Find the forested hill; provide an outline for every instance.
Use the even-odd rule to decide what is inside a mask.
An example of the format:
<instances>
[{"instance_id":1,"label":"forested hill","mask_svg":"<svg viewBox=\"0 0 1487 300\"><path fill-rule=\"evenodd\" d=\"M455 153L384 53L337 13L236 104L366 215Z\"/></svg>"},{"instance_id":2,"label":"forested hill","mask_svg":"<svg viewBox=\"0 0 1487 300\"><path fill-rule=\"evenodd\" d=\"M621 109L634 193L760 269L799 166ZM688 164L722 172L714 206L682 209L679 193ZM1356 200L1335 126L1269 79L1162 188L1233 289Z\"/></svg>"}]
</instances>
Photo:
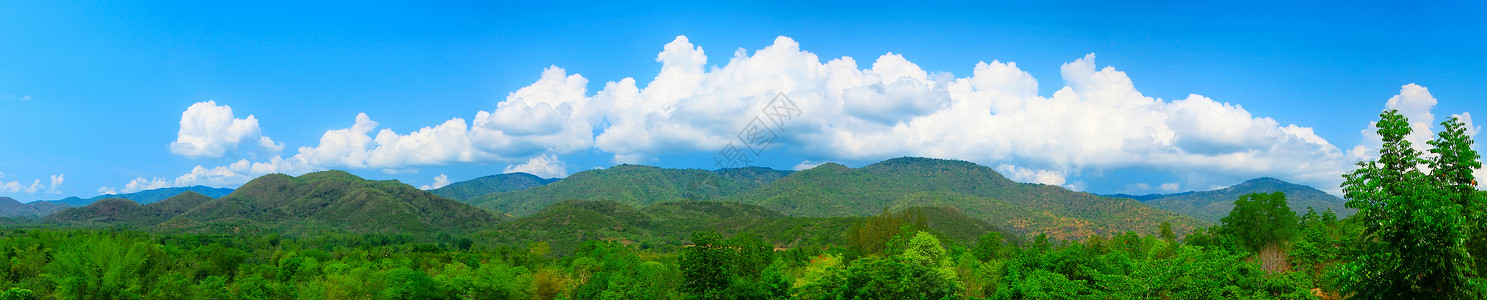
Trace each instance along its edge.
<instances>
[{"instance_id":1,"label":"forested hill","mask_svg":"<svg viewBox=\"0 0 1487 300\"><path fill-rule=\"evenodd\" d=\"M1298 214L1305 214L1309 207L1319 213L1329 209L1343 218L1353 215L1357 210L1345 207L1345 200L1309 186L1296 184L1269 177L1263 177L1249 180L1233 186L1210 191L1189 192L1174 194L1161 194L1137 196L1123 195L1109 195L1113 197L1127 197L1141 201L1149 206L1194 217L1209 222L1217 223L1233 209L1235 200L1242 195L1252 193L1262 193L1281 192L1285 193L1290 208Z\"/></svg>"},{"instance_id":2,"label":"forested hill","mask_svg":"<svg viewBox=\"0 0 1487 300\"><path fill-rule=\"evenodd\" d=\"M186 191L175 196L149 204L141 205L131 200L122 198L108 198L96 201L85 206L66 209L46 217L42 222L70 225L121 225L142 228L150 228L214 199L192 191Z\"/></svg>"},{"instance_id":3,"label":"forested hill","mask_svg":"<svg viewBox=\"0 0 1487 300\"><path fill-rule=\"evenodd\" d=\"M41 201L37 201L28 203L22 203L12 198L6 197L0 197L0 218L39 218L67 208L68 206L64 204Z\"/></svg>"},{"instance_id":4,"label":"forested hill","mask_svg":"<svg viewBox=\"0 0 1487 300\"><path fill-rule=\"evenodd\" d=\"M677 248L687 244L694 232L714 231L726 235L750 234L778 247L794 248L798 247L817 248L833 245L843 245L852 243L852 231L867 217L832 217L828 218L790 217L760 206L734 202L712 201L683 201L658 203L639 208L613 201L601 200L570 200L550 205L531 215L512 220L480 235L488 239L506 243L520 244L526 241L549 241L554 252L567 253L586 240L605 240L637 245L641 248ZM1016 243L1020 241L1016 236L988 223L965 216L958 209L935 207L910 207L873 218L897 218L910 223L916 218L929 230L953 243L970 245L987 232L999 232ZM893 230L888 235L897 234L895 225Z\"/></svg>"},{"instance_id":5,"label":"forested hill","mask_svg":"<svg viewBox=\"0 0 1487 300\"><path fill-rule=\"evenodd\" d=\"M723 200L757 204L789 215L818 217L871 215L884 209L894 209L911 206L937 206L957 208L969 216L1031 236L1045 233L1056 239L1078 239L1092 235L1131 231L1152 234L1161 222L1170 222L1177 232L1182 233L1203 225L1202 221L1185 216L1152 208L1130 199L1104 197L1092 194L1072 191L1058 186L1013 182L988 167L964 161L909 157L892 159L855 169L832 163L795 173L759 188L723 198Z\"/></svg>"},{"instance_id":6,"label":"forested hill","mask_svg":"<svg viewBox=\"0 0 1487 300\"><path fill-rule=\"evenodd\" d=\"M220 197L231 193L234 189L222 188L215 188L198 185L197 186L164 188L147 190L132 193L99 195L95 197L89 198L70 197L58 200L51 200L46 202L59 203L74 207L78 207L87 205L99 200L113 198L118 198L129 199L139 204L148 204L175 196L187 191L193 192L213 198Z\"/></svg>"},{"instance_id":7,"label":"forested hill","mask_svg":"<svg viewBox=\"0 0 1487 300\"><path fill-rule=\"evenodd\" d=\"M555 178L543 178L527 173L518 172L485 176L465 181L452 183L446 186L430 190L434 194L447 198L461 201L465 201L478 196L493 193L516 191L544 185L559 180Z\"/></svg>"},{"instance_id":8,"label":"forested hill","mask_svg":"<svg viewBox=\"0 0 1487 300\"><path fill-rule=\"evenodd\" d=\"M322 232L395 232L408 233L469 232L495 225L501 218L491 212L438 196L397 181L371 181L340 171L322 171L295 177L279 174L266 175L250 181L226 196L214 199L190 191L166 200L142 206L126 199L106 199L89 205L60 212L44 221L68 224L108 224L129 225L162 232L231 233L276 232L295 235Z\"/></svg>"},{"instance_id":9,"label":"forested hill","mask_svg":"<svg viewBox=\"0 0 1487 300\"><path fill-rule=\"evenodd\" d=\"M713 171L694 169L670 169L639 165L618 165L607 169L589 170L573 174L566 178L549 184L518 191L493 193L473 198L465 202L481 207L520 216L534 213L549 205L567 200L609 200L637 207L663 202L683 200L712 200L754 189L790 174L792 172L759 167L751 167Z\"/></svg>"}]
</instances>

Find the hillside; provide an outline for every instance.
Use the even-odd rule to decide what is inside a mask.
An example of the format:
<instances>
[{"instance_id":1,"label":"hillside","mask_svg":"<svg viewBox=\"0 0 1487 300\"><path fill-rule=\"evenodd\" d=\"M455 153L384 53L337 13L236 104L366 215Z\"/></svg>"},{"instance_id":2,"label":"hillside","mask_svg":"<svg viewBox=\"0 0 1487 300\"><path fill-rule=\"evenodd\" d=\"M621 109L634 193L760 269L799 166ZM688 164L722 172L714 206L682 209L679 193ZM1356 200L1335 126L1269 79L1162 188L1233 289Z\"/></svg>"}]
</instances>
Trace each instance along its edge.
<instances>
[{"instance_id":1,"label":"hillside","mask_svg":"<svg viewBox=\"0 0 1487 300\"><path fill-rule=\"evenodd\" d=\"M1204 224L1200 221L1177 214L1152 208L1130 199L1112 198L1068 190L1057 186L1012 182L990 168L965 161L907 157L892 159L855 169L832 163L792 174L757 189L722 198L722 200L757 204L793 216L821 217L870 215L887 208L930 205L953 207L974 218L1030 235L1045 233L1056 239L1084 238L1090 235L1130 231L1154 234L1162 221L1172 222L1174 230L1183 233Z\"/></svg>"},{"instance_id":2,"label":"hillside","mask_svg":"<svg viewBox=\"0 0 1487 300\"><path fill-rule=\"evenodd\" d=\"M751 167L713 171L694 169L667 169L650 166L634 165L620 165L605 169L583 171L549 184L518 191L494 193L472 198L466 202L480 207L520 216L531 214L552 204L567 200L609 200L637 207L668 201L689 200L712 200L750 190L791 174L791 172L758 167Z\"/></svg>"},{"instance_id":3,"label":"hillside","mask_svg":"<svg viewBox=\"0 0 1487 300\"><path fill-rule=\"evenodd\" d=\"M154 203L140 205L128 199L112 198L101 200L85 206L66 210L45 218L44 222L71 225L123 225L164 232L209 233L252 233L275 232L294 235L322 232L349 232L360 233L383 232L417 233L474 231L496 224L502 218L487 211L441 197L396 181L371 181L340 171L323 171L296 177L279 174L266 175L253 180L227 195L216 199L190 191Z\"/></svg>"},{"instance_id":4,"label":"hillside","mask_svg":"<svg viewBox=\"0 0 1487 300\"><path fill-rule=\"evenodd\" d=\"M517 191L544 185L559 180L543 178L527 173L518 172L485 176L469 180L452 183L446 186L428 191L437 195L454 200L464 201L482 195L493 193Z\"/></svg>"},{"instance_id":5,"label":"hillside","mask_svg":"<svg viewBox=\"0 0 1487 300\"><path fill-rule=\"evenodd\" d=\"M825 245L846 243L844 232L848 232L863 217L834 217L828 218L790 217L760 206L734 202L706 201L682 201L658 203L639 208L613 201L570 200L557 203L529 215L498 226L481 235L501 242L520 244L524 242L547 241L555 252L564 253L570 251L583 241L600 239L636 243L643 249L659 247L679 247L685 245L693 232L716 231L726 236L747 233L758 235L766 241L779 247L816 247ZM952 208L937 208L915 207L906 209L927 216L928 226L950 242L969 245L987 231L1002 231L995 226L969 217Z\"/></svg>"},{"instance_id":6,"label":"hillside","mask_svg":"<svg viewBox=\"0 0 1487 300\"><path fill-rule=\"evenodd\" d=\"M442 231L471 231L498 223L499 217L490 212L438 196L394 180L382 181L367 180L342 171L321 171L295 177L279 174L266 175L250 181L226 196L201 204L173 219L163 229L193 232L200 231L214 232L221 231L264 230L271 229L292 234L299 234L324 231L424 233Z\"/></svg>"},{"instance_id":7,"label":"hillside","mask_svg":"<svg viewBox=\"0 0 1487 300\"><path fill-rule=\"evenodd\" d=\"M0 218L40 218L64 209L69 208L66 204L38 201L27 203L22 203L12 198L6 197L0 197Z\"/></svg>"},{"instance_id":8,"label":"hillside","mask_svg":"<svg viewBox=\"0 0 1487 300\"><path fill-rule=\"evenodd\" d=\"M157 225L211 200L213 198L191 191L186 191L175 196L149 204L141 205L129 199L117 198L110 198L99 200L85 206L70 208L48 216L41 221L48 223L71 225L122 225L143 228L152 228Z\"/></svg>"},{"instance_id":9,"label":"hillside","mask_svg":"<svg viewBox=\"0 0 1487 300\"><path fill-rule=\"evenodd\" d=\"M45 202L59 203L74 207L79 207L87 205L99 200L113 198L129 199L139 204L149 204L175 196L188 191L194 192L212 198L220 197L232 192L232 189L222 188L215 188L197 185L198 186L165 188L140 191L134 193L101 195L89 198L70 197L58 200L51 200Z\"/></svg>"},{"instance_id":10,"label":"hillside","mask_svg":"<svg viewBox=\"0 0 1487 300\"><path fill-rule=\"evenodd\" d=\"M1246 181L1236 185L1216 190L1163 195L1162 194L1139 196L1144 204L1156 208L1186 215L1209 222L1217 223L1233 209L1233 202L1241 195L1253 193L1285 192L1290 208L1299 214L1305 213L1309 207L1319 212L1330 209L1341 218L1353 215L1357 210L1345 207L1345 200L1311 187L1287 182L1275 178L1263 177Z\"/></svg>"}]
</instances>

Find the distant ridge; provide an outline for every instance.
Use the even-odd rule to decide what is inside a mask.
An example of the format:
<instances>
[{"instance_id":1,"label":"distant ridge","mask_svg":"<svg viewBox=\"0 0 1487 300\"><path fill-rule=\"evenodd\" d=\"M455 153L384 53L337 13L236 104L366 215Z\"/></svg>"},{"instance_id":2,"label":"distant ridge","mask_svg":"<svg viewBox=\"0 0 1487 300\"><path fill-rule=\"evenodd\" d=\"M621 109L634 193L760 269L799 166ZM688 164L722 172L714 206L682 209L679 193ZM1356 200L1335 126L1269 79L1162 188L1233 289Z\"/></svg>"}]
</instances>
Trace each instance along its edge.
<instances>
[{"instance_id":1,"label":"distant ridge","mask_svg":"<svg viewBox=\"0 0 1487 300\"><path fill-rule=\"evenodd\" d=\"M40 218L53 213L68 208L66 204L38 201L27 203L22 203L12 198L6 197L0 197L0 218Z\"/></svg>"},{"instance_id":2,"label":"distant ridge","mask_svg":"<svg viewBox=\"0 0 1487 300\"><path fill-rule=\"evenodd\" d=\"M794 172L760 167L750 167L712 171L697 169L670 169L640 165L619 165L604 169L582 171L546 185L516 191L492 193L472 198L466 201L476 206L519 216L529 215L552 204L567 200L609 200L637 207L663 202L685 200L712 200L754 189L793 173Z\"/></svg>"},{"instance_id":3,"label":"distant ridge","mask_svg":"<svg viewBox=\"0 0 1487 300\"><path fill-rule=\"evenodd\" d=\"M826 163L808 170L793 172L756 167L710 171L694 169L670 169L639 165L620 165L605 169L583 171L547 185L516 191L487 194L466 201L477 206L518 216L529 216L553 204L568 200L607 200L638 208L664 202L691 200L729 201L757 205L795 217L845 217L875 215L886 209L895 210L917 207L952 207L968 216L1020 234L1046 234L1059 239L1085 238L1091 235L1133 231L1154 234L1162 221L1171 222L1181 234L1205 223L1182 215L1151 208L1131 199L1113 198L1072 191L1056 186L1012 182L990 168L965 161L905 157L892 159L856 169L833 163Z\"/></svg>"},{"instance_id":4,"label":"distant ridge","mask_svg":"<svg viewBox=\"0 0 1487 300\"><path fill-rule=\"evenodd\" d=\"M215 199L190 191L151 204L141 205L128 199L116 198L103 199L83 207L68 209L45 218L44 222L75 225L124 225L165 232L228 234L274 232L296 235L324 232L350 232L357 233L390 232L407 233L470 232L494 225L501 219L491 212L438 196L394 180L382 181L367 180L342 171L321 171L295 177L279 174L271 174L254 179L227 195Z\"/></svg>"},{"instance_id":5,"label":"distant ridge","mask_svg":"<svg viewBox=\"0 0 1487 300\"><path fill-rule=\"evenodd\" d=\"M810 247L831 244L843 244L847 242L846 232L863 219L862 217L841 217L825 218L791 217L760 206L734 202L714 201L689 201L663 202L637 208L620 202L602 200L569 200L550 205L530 215L507 222L489 231L482 232L481 236L505 242L538 241L551 241L554 252L563 253L571 251L583 241L603 239L629 243L642 243L639 247L680 247L685 245L693 232L714 231L727 236L745 233L756 234L765 241L780 247ZM1011 241L1020 241L1017 236L993 225L966 216L956 209L935 207L912 207L903 210L929 217L926 226L947 240L964 245L973 244L984 232L999 231Z\"/></svg>"},{"instance_id":6,"label":"distant ridge","mask_svg":"<svg viewBox=\"0 0 1487 300\"><path fill-rule=\"evenodd\" d=\"M433 193L451 199L463 201L479 196L492 193L516 191L544 185L559 180L555 178L549 179L522 172L511 173L485 176L459 182L452 183L443 187L428 190Z\"/></svg>"},{"instance_id":7,"label":"distant ridge","mask_svg":"<svg viewBox=\"0 0 1487 300\"><path fill-rule=\"evenodd\" d=\"M1087 193L1071 191L1059 186L1014 182L988 167L965 161L914 157L900 157L854 169L834 163L828 163L796 173L754 190L724 198L724 200L752 203L780 211L788 215L820 217L872 215L884 209L898 209L915 206L953 207L972 217L1028 236L1046 234L1055 239L1082 239L1095 234L1105 235L1128 231L1155 234L1161 222L1170 222L1180 235L1205 223L1182 215L1150 208L1134 200L1104 197Z\"/></svg>"},{"instance_id":8,"label":"distant ridge","mask_svg":"<svg viewBox=\"0 0 1487 300\"><path fill-rule=\"evenodd\" d=\"M141 205L155 202L175 196L187 191L194 192L208 197L215 198L227 195L233 191L233 189L223 188L218 188L196 185L197 186L164 188L147 190L132 193L120 194L111 194L101 195L90 198L69 197L65 199L45 201L48 202L59 203L74 207L78 207L85 206L99 200L113 198L129 199Z\"/></svg>"},{"instance_id":9,"label":"distant ridge","mask_svg":"<svg viewBox=\"0 0 1487 300\"><path fill-rule=\"evenodd\" d=\"M1208 222L1217 223L1233 209L1233 203L1239 196L1250 193L1284 192L1291 209L1299 214L1305 214L1309 207L1319 213L1329 209L1342 218L1353 215L1357 210L1345 207L1345 200L1309 186L1292 183L1269 177L1262 177L1249 180L1236 185L1216 190L1187 192L1174 194L1159 194L1136 196L1117 194L1108 196L1136 199L1149 206L1194 217Z\"/></svg>"}]
</instances>

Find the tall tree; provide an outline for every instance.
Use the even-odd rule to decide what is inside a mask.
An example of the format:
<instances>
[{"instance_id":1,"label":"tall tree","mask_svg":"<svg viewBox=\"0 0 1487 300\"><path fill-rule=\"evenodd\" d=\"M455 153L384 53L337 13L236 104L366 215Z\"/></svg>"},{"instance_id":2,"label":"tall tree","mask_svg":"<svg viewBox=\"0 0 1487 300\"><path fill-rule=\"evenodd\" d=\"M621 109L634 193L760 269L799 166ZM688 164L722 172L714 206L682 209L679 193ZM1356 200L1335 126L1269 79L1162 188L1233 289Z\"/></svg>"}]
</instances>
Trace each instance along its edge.
<instances>
[{"instance_id":1,"label":"tall tree","mask_svg":"<svg viewBox=\"0 0 1487 300\"><path fill-rule=\"evenodd\" d=\"M1453 190L1444 183L1454 180L1449 173L1469 164L1460 161L1466 158L1454 144L1471 144L1463 134L1445 132L1439 140L1445 147L1436 151L1448 154L1444 161L1438 161L1446 180L1425 174L1419 167L1432 164L1405 137L1412 132L1408 119L1392 109L1382 113L1375 127L1383 142L1378 159L1358 163L1358 168L1344 176L1343 191L1348 199L1347 206L1359 210L1357 217L1362 218L1366 243L1358 259L1351 262L1344 274L1348 278L1343 287L1345 291L1355 293L1359 299L1471 299L1477 296L1471 288L1473 279L1468 263L1469 257L1463 246L1467 236L1463 206L1452 198Z\"/></svg>"},{"instance_id":2,"label":"tall tree","mask_svg":"<svg viewBox=\"0 0 1487 300\"><path fill-rule=\"evenodd\" d=\"M1472 148L1474 142L1466 132L1468 126L1455 116L1441 123L1443 129L1434 140L1428 142L1433 148L1429 151L1435 156L1430 164L1432 178L1439 181L1440 185L1448 190L1448 197L1464 209L1466 221L1465 229L1468 239L1466 246L1475 266L1474 271L1479 274L1487 271L1487 231L1483 227L1483 219L1487 210L1487 199L1483 199L1482 194L1476 191L1477 180L1472 172L1482 167L1479 153Z\"/></svg>"},{"instance_id":3,"label":"tall tree","mask_svg":"<svg viewBox=\"0 0 1487 300\"><path fill-rule=\"evenodd\" d=\"M692 240L693 244L683 248L679 265L685 279L682 285L683 291L688 293L692 296L703 299L717 299L723 297L722 292L729 286L729 255L720 235L712 231L694 233Z\"/></svg>"},{"instance_id":4,"label":"tall tree","mask_svg":"<svg viewBox=\"0 0 1487 300\"><path fill-rule=\"evenodd\" d=\"M1284 192L1254 193L1243 195L1234 202L1235 206L1228 216L1220 220L1224 223L1221 230L1224 234L1235 238L1244 246L1259 255L1265 270L1272 273L1288 269L1282 249L1297 235L1296 214L1289 208Z\"/></svg>"}]
</instances>

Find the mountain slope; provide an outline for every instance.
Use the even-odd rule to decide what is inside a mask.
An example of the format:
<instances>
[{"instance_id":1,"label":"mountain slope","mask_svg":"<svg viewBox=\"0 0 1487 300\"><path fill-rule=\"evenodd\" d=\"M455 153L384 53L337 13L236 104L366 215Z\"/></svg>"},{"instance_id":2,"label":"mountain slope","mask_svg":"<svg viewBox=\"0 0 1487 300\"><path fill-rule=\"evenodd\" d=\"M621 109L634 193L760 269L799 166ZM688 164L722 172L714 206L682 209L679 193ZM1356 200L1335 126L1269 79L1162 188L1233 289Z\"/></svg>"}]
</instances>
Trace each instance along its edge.
<instances>
[{"instance_id":1,"label":"mountain slope","mask_svg":"<svg viewBox=\"0 0 1487 300\"><path fill-rule=\"evenodd\" d=\"M220 188L215 188L197 185L198 186L165 188L140 191L134 193L101 195L90 198L69 197L64 199L47 201L49 202L66 204L73 207L78 207L85 206L99 200L113 198L118 198L129 199L139 204L148 204L178 195L184 192L189 191L204 195L213 198L224 196L232 192L234 189Z\"/></svg>"},{"instance_id":2,"label":"mountain slope","mask_svg":"<svg viewBox=\"0 0 1487 300\"><path fill-rule=\"evenodd\" d=\"M180 215L213 199L207 196L191 191L186 191L175 196L153 203L141 205L129 199L117 198L109 198L96 201L86 206L71 208L55 213L44 218L42 222L70 225L122 225L142 227L151 227Z\"/></svg>"},{"instance_id":3,"label":"mountain slope","mask_svg":"<svg viewBox=\"0 0 1487 300\"><path fill-rule=\"evenodd\" d=\"M1351 216L1356 210L1345 207L1345 200L1308 186L1291 183L1268 177L1263 177L1246 181L1236 185L1212 191L1189 192L1167 195L1153 195L1141 196L1150 200L1141 201L1149 206L1194 217L1201 220L1217 223L1233 209L1233 203L1239 196L1250 193L1285 192L1290 208L1299 214L1305 213L1309 207L1319 212L1330 209L1341 218Z\"/></svg>"},{"instance_id":4,"label":"mountain slope","mask_svg":"<svg viewBox=\"0 0 1487 300\"><path fill-rule=\"evenodd\" d=\"M637 207L668 201L715 199L753 189L786 176L792 172L758 167L751 167L713 171L694 169L668 169L638 165L620 165L605 169L583 171L549 184L518 191L494 193L472 198L466 202L481 207L520 216L531 214L549 205L567 200L610 200Z\"/></svg>"},{"instance_id":5,"label":"mountain slope","mask_svg":"<svg viewBox=\"0 0 1487 300\"><path fill-rule=\"evenodd\" d=\"M322 171L295 177L279 174L266 175L248 182L230 194L202 204L185 212L171 221L173 229L189 231L214 231L228 227L238 230L259 230L272 229L292 234L327 231L374 232L404 232L411 233L445 231L468 231L486 227L498 223L498 217L487 211L441 197L394 180L382 181L367 180L342 171Z\"/></svg>"},{"instance_id":6,"label":"mountain slope","mask_svg":"<svg viewBox=\"0 0 1487 300\"><path fill-rule=\"evenodd\" d=\"M734 202L710 201L683 201L658 203L640 208L614 201L602 200L571 200L557 203L529 215L498 226L492 230L483 232L482 236L508 243L547 241L555 252L564 253L575 248L583 241L601 239L640 244L640 248L663 247L680 247L686 244L694 232L715 231L726 236L747 233L757 235L767 242L782 247L814 247L831 244L846 244L846 233L863 217L838 217L826 218L790 217L760 206ZM966 216L953 208L938 208L914 207L905 209L927 216L927 226L949 242L969 245L987 231L999 231L1015 240L1015 236L987 223Z\"/></svg>"},{"instance_id":7,"label":"mountain slope","mask_svg":"<svg viewBox=\"0 0 1487 300\"><path fill-rule=\"evenodd\" d=\"M1188 231L1204 223L1182 215L1151 208L1131 199L1113 198L1072 191L1056 186L1013 182L987 167L964 161L907 157L892 159L855 169L832 163L796 173L756 189L726 197L722 200L757 204L789 215L817 217L872 215L886 208L895 208L921 204L954 207L977 219L1030 234L1047 234L1056 239L1084 238L1092 234L1106 234L1124 231L1133 231L1151 234L1158 230L1160 221L1171 222L1178 232Z\"/></svg>"},{"instance_id":8,"label":"mountain slope","mask_svg":"<svg viewBox=\"0 0 1487 300\"><path fill-rule=\"evenodd\" d=\"M6 197L0 197L0 218L40 218L64 209L69 208L66 204L38 201L27 203L22 203L12 198Z\"/></svg>"},{"instance_id":9,"label":"mountain slope","mask_svg":"<svg viewBox=\"0 0 1487 300\"><path fill-rule=\"evenodd\" d=\"M437 195L454 200L464 201L479 196L492 193L517 191L544 185L559 180L543 178L527 173L517 172L511 173L485 176L469 180L454 183L429 191Z\"/></svg>"}]
</instances>

